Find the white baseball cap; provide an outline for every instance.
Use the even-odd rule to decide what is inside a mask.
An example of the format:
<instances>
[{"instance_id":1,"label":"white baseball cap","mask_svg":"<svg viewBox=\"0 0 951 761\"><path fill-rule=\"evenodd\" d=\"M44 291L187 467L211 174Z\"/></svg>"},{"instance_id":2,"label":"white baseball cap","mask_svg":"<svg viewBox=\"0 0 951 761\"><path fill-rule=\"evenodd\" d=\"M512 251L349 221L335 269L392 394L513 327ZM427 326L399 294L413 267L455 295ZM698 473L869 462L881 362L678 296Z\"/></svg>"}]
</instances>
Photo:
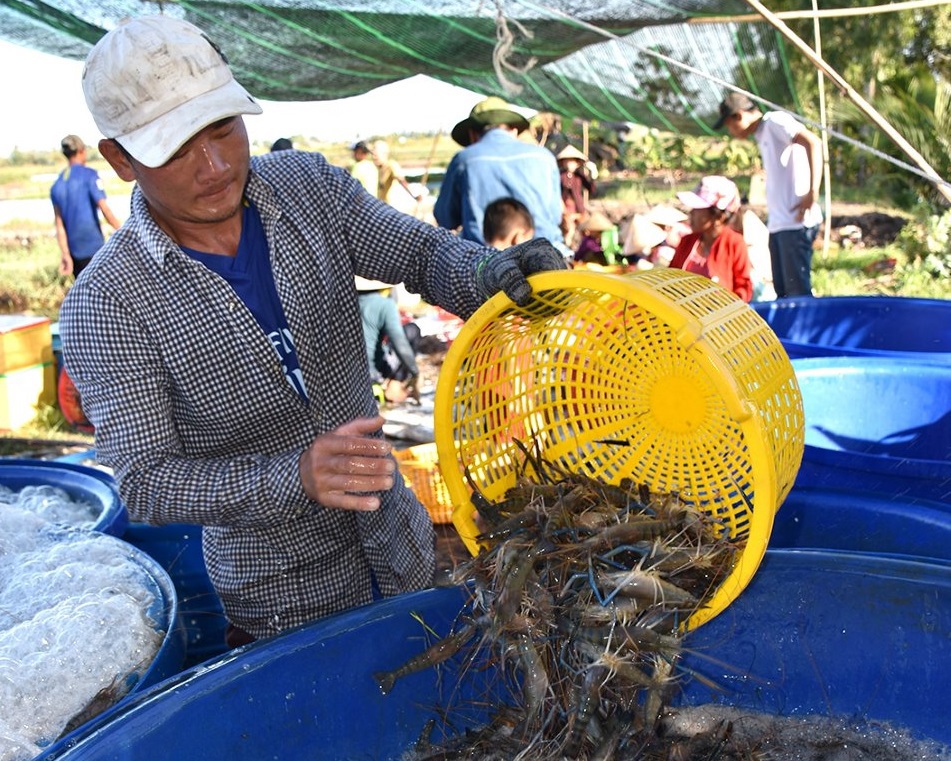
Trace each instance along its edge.
<instances>
[{"instance_id":1,"label":"white baseball cap","mask_svg":"<svg viewBox=\"0 0 951 761\"><path fill-rule=\"evenodd\" d=\"M114 139L138 161L150 167L162 166L197 132L219 120L243 114L260 114L262 107L235 79L222 53L197 27L186 21L163 15L135 17L123 22L100 39L87 56L82 79L86 103L104 137Z\"/></svg>"},{"instance_id":2,"label":"white baseball cap","mask_svg":"<svg viewBox=\"0 0 951 761\"><path fill-rule=\"evenodd\" d=\"M677 197L688 209L701 209L714 208L732 213L738 210L741 204L740 194L734 182L723 176L705 176L692 192L678 192Z\"/></svg>"}]
</instances>

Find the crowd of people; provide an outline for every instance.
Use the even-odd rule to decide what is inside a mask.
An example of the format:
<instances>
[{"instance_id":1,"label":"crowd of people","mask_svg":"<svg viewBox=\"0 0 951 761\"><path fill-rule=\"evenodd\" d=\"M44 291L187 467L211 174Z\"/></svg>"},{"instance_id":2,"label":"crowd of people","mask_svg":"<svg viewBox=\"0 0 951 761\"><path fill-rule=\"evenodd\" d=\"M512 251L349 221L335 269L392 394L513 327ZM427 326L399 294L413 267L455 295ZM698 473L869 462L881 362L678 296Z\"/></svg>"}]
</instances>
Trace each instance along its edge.
<instances>
[{"instance_id":1,"label":"crowd of people","mask_svg":"<svg viewBox=\"0 0 951 761\"><path fill-rule=\"evenodd\" d=\"M822 217L816 200L822 175L821 145L818 138L786 112L762 112L747 96L730 92L720 104L720 119L711 127L726 130L732 138L755 140L762 154L766 175L767 225L744 203L736 184L724 176L705 176L693 192L677 195L683 211L665 203L626 219L612 220L591 201L597 190L597 168L581 150L569 143L556 154L526 137L530 122L506 101L492 96L478 103L450 133L460 149L451 160L433 208L435 223L467 239L492 245L485 236L483 221L489 205L498 200L518 201L531 216L534 234L548 240L563 253L569 266L679 267L711 278L747 302L811 294L811 251ZM361 142L355 147L369 153L355 153L354 176L361 175L363 163L374 157L380 167L388 161L389 149L385 142L371 149ZM379 198L388 199L381 180Z\"/></svg>"},{"instance_id":2,"label":"crowd of people","mask_svg":"<svg viewBox=\"0 0 951 761\"><path fill-rule=\"evenodd\" d=\"M243 118L261 113L261 106L237 81L219 50L199 28L170 16L142 16L125 21L100 39L87 57L82 84L88 108L103 135L97 149L121 179L134 184L130 217L119 226L95 177L83 168L85 147L74 135L62 141L69 165L51 192L65 269L79 275L61 307L60 326L65 364L95 433L97 458L113 472L132 519L153 524L201 524L206 565L229 621L229 644L242 645L343 609L431 584L434 567L433 530L426 511L402 481L382 430L379 401L418 394L413 332L398 313L389 292L394 283L464 320L498 291L522 305L531 298L530 274L599 261L677 266L713 279L748 302L754 295L736 185L725 177L705 177L693 191L677 196L689 213L659 207L622 230L590 203L597 179L584 153L570 146L556 154L524 137L529 121L504 100L493 96L478 103L450 133L461 149L452 157L433 208L434 225L392 207L395 191L420 199L383 141L356 143L349 171L282 138L264 155L252 157ZM809 290L804 241L814 234L817 155L798 123L730 95L721 106L721 122L734 137L755 137L765 155L772 266L780 298ZM117 230L102 240L99 213ZM92 227L100 232L92 252L78 241L94 238Z\"/></svg>"}]
</instances>

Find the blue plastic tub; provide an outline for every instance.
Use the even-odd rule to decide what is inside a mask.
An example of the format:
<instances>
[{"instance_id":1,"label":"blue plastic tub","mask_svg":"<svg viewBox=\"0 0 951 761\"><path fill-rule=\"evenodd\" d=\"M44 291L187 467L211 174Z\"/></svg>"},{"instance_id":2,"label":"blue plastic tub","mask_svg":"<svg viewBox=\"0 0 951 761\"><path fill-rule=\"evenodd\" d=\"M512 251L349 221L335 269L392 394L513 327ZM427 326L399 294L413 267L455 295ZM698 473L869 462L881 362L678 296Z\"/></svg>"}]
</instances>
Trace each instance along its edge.
<instances>
[{"instance_id":1,"label":"blue plastic tub","mask_svg":"<svg viewBox=\"0 0 951 761\"><path fill-rule=\"evenodd\" d=\"M914 501L887 496L825 489L797 487L792 490L776 515L769 541L769 548L839 550L889 555L930 562L951 563L951 516L945 504Z\"/></svg>"},{"instance_id":2,"label":"blue plastic tub","mask_svg":"<svg viewBox=\"0 0 951 761\"><path fill-rule=\"evenodd\" d=\"M119 537L123 536L128 524L128 516L111 475L98 469L66 462L15 458L0 458L0 484L18 492L29 485L48 485L62 488L73 500L87 502L100 507L100 517L91 529Z\"/></svg>"},{"instance_id":3,"label":"blue plastic tub","mask_svg":"<svg viewBox=\"0 0 951 761\"><path fill-rule=\"evenodd\" d=\"M226 620L220 600L208 576L201 548L201 526L186 524L174 524L155 526L131 522L123 538L156 560L168 574L174 585L178 601L180 615L187 642L185 667L191 666L223 653L228 649L225 643Z\"/></svg>"},{"instance_id":4,"label":"blue plastic tub","mask_svg":"<svg viewBox=\"0 0 951 761\"><path fill-rule=\"evenodd\" d=\"M156 631L164 632L163 641L151 664L133 686L130 695L142 691L181 673L184 667L186 641L179 614L179 605L177 593L170 577L156 561L124 540L115 539L128 547L129 557L146 572L152 586L153 601L148 610L148 616L155 624Z\"/></svg>"},{"instance_id":5,"label":"blue plastic tub","mask_svg":"<svg viewBox=\"0 0 951 761\"><path fill-rule=\"evenodd\" d=\"M841 297L799 297L756 303L751 305L767 322L780 339L791 359L826 356L881 356L900 359L927 359L951 363L951 300L926 299L878 296L845 296Z\"/></svg>"},{"instance_id":6,"label":"blue plastic tub","mask_svg":"<svg viewBox=\"0 0 951 761\"><path fill-rule=\"evenodd\" d=\"M802 394L805 420L805 450L795 486L819 487L877 493L898 498L928 500L951 504L951 363L941 364L898 362L886 358L804 358L792 362Z\"/></svg>"},{"instance_id":7,"label":"blue plastic tub","mask_svg":"<svg viewBox=\"0 0 951 761\"><path fill-rule=\"evenodd\" d=\"M142 582L152 598L146 613L155 631L161 638L161 643L147 666L138 674L125 675L126 681L123 688L128 691L110 711L133 699L138 694L182 672L185 655L185 638L179 621L177 596L171 580L163 568L147 555L121 539L85 529L67 528L54 528L50 535L57 541L71 541L93 537L116 544L115 553L142 571ZM67 738L82 731L85 726L91 726L106 714L100 714L65 737L49 746L50 751L66 742ZM69 668L71 663L64 663L61 668ZM104 588L102 593L109 593L108 589ZM37 644L39 654L42 648Z\"/></svg>"},{"instance_id":8,"label":"blue plastic tub","mask_svg":"<svg viewBox=\"0 0 951 761\"><path fill-rule=\"evenodd\" d=\"M239 650L157 687L113 711L74 739L75 746L43 757L77 761L142 758L156 761L194 757L197 747L206 761L242 758L398 759L418 739L428 719L438 719L448 695L463 703L477 696L481 702L456 729L479 724L498 695L486 686L499 680L493 669L470 669L460 691L456 682L457 662L442 671L428 669L399 680L390 694L382 695L371 674L395 668L422 650L429 640L423 625L444 634L461 608L462 594L457 588L441 588L376 603ZM770 550L750 585L729 609L691 635L686 665L718 683L724 692L715 693L698 681L688 681L678 701L685 704L716 702L778 714L821 714L895 722L919 737L951 743L951 690L951 567L849 553Z\"/></svg>"},{"instance_id":9,"label":"blue plastic tub","mask_svg":"<svg viewBox=\"0 0 951 761\"><path fill-rule=\"evenodd\" d=\"M184 665L189 667L225 652L227 648L224 640L227 623L220 600L208 577L201 549L201 527L188 524L174 524L158 527L129 521L124 506L121 511L122 523L122 538L147 554L160 564L171 579L176 593L181 619L187 642L187 649ZM115 494L116 501L120 499L113 477L105 472L75 463L97 460L95 448L60 458L55 461L67 469L79 472L91 472L106 483Z\"/></svg>"}]
</instances>

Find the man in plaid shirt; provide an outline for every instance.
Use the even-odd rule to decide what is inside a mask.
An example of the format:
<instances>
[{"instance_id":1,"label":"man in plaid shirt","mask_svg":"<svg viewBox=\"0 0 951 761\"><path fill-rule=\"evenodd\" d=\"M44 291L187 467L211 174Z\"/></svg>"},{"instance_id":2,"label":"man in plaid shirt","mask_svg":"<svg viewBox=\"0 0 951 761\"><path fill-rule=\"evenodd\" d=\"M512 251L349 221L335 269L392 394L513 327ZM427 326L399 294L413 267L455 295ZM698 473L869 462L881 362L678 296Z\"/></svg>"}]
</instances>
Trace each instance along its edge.
<instances>
[{"instance_id":1,"label":"man in plaid shirt","mask_svg":"<svg viewBox=\"0 0 951 761\"><path fill-rule=\"evenodd\" d=\"M82 80L87 103L104 137L98 148L122 179L135 182L131 216L78 279L63 305L60 326L66 366L96 432L97 458L112 468L132 519L153 524L181 522L202 525L204 558L229 620L232 645L262 638L337 611L431 584L434 567L433 531L428 515L398 475L371 390L354 276L405 284L425 300L466 318L497 290L524 304L531 296L526 274L564 267L562 256L545 241L531 241L501 252L475 245L400 213L368 194L352 177L317 154L288 150L251 158L242 115L260 113L260 106L235 80L220 51L192 24L163 15L130 19L103 37L89 54Z\"/></svg>"}]
</instances>

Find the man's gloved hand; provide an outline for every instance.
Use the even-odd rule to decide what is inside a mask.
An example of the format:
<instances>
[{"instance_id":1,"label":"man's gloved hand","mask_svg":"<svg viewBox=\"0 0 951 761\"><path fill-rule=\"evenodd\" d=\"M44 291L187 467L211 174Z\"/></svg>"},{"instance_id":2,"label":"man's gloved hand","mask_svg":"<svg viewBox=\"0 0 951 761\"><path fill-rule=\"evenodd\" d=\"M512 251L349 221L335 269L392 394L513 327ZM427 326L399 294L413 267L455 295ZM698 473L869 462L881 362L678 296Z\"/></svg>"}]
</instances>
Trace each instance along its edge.
<instances>
[{"instance_id":1,"label":"man's gloved hand","mask_svg":"<svg viewBox=\"0 0 951 761\"><path fill-rule=\"evenodd\" d=\"M567 269L568 266L563 255L545 238L536 238L503 250L497 250L484 256L477 264L475 276L477 285L488 298L500 291L504 291L508 297L518 305L525 306L531 299L531 288L526 278L529 275L545 271Z\"/></svg>"}]
</instances>

